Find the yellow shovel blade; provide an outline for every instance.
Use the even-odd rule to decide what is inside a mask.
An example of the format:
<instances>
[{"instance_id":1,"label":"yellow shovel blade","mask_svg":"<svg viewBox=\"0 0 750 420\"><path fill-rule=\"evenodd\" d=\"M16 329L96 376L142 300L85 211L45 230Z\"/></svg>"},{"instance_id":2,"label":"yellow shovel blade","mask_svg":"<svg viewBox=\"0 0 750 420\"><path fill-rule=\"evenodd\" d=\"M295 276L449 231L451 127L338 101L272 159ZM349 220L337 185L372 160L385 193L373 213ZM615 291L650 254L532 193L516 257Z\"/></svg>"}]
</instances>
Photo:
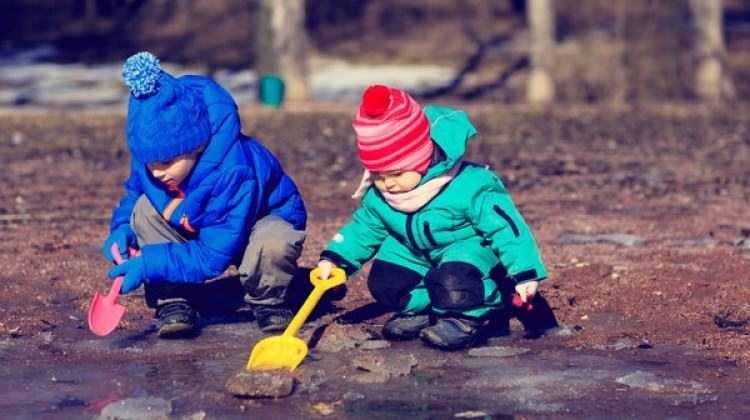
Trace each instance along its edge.
<instances>
[{"instance_id":1,"label":"yellow shovel blade","mask_svg":"<svg viewBox=\"0 0 750 420\"><path fill-rule=\"evenodd\" d=\"M330 279L320 280L320 269L316 268L310 272L310 280L314 287L312 291L281 336L268 337L258 342L251 352L246 368L248 370L269 370L287 368L292 371L301 363L308 351L307 344L302 340L294 336L310 314L324 293L331 288L343 284L346 280L345 272L339 268L332 269Z\"/></svg>"},{"instance_id":2,"label":"yellow shovel blade","mask_svg":"<svg viewBox=\"0 0 750 420\"><path fill-rule=\"evenodd\" d=\"M251 370L264 370L287 369L292 372L302 361L305 357L308 351L307 344L302 340L296 337L282 335L265 338L257 343L253 349L249 358L246 369Z\"/></svg>"}]
</instances>

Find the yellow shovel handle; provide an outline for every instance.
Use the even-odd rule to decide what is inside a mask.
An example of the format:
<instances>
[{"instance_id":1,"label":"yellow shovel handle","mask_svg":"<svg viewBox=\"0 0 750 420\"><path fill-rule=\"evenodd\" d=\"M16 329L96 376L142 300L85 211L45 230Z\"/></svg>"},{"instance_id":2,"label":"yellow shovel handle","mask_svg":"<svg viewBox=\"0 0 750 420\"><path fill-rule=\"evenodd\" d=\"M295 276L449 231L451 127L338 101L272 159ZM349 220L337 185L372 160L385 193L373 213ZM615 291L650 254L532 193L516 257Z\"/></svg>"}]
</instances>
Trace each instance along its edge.
<instances>
[{"instance_id":1,"label":"yellow shovel handle","mask_svg":"<svg viewBox=\"0 0 750 420\"><path fill-rule=\"evenodd\" d=\"M315 268L310 273L310 280L314 287L312 291L294 317L281 336L294 336L299 329L304 323L323 295L326 291L334 287L344 284L346 280L346 276L344 270L337 268L333 268L331 275L327 280L323 280L319 279L320 268Z\"/></svg>"}]
</instances>

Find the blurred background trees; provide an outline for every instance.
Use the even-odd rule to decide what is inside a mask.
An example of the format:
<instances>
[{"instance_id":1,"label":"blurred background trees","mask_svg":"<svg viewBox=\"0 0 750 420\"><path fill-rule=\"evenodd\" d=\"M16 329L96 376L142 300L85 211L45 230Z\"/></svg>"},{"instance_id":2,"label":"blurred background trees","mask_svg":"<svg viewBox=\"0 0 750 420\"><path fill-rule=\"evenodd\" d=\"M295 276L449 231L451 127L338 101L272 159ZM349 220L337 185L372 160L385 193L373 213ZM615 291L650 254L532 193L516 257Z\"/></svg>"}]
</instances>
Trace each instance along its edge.
<instances>
[{"instance_id":1,"label":"blurred background trees","mask_svg":"<svg viewBox=\"0 0 750 420\"><path fill-rule=\"evenodd\" d=\"M728 69L723 29L723 12L721 0L689 0L695 29L695 44L694 49L696 53L695 91L698 96L704 99L715 101L723 99L733 99L735 95L734 86Z\"/></svg>"},{"instance_id":2,"label":"blurred background trees","mask_svg":"<svg viewBox=\"0 0 750 420\"><path fill-rule=\"evenodd\" d=\"M548 103L554 101L554 82L553 78L554 72L555 44L555 12L552 0L527 0L527 19L530 30L530 41L529 52L531 68L527 83L526 100L531 103Z\"/></svg>"},{"instance_id":3,"label":"blurred background trees","mask_svg":"<svg viewBox=\"0 0 750 420\"><path fill-rule=\"evenodd\" d=\"M750 2L739 0L621 0L277 0L5 0L0 3L0 54L43 44L56 46L55 60L97 63L104 61L118 62L131 53L148 48L166 61L201 65L209 72L222 68L251 68L260 73L280 73L287 80L289 97L304 98L309 94L305 82L317 61L334 58L362 64L436 64L454 67L458 78L438 95L459 100L483 100L499 102L612 102L708 100L743 100L750 91Z\"/></svg>"},{"instance_id":4,"label":"blurred background trees","mask_svg":"<svg viewBox=\"0 0 750 420\"><path fill-rule=\"evenodd\" d=\"M275 74L281 76L286 86L286 98L297 101L309 99L308 66L308 45L305 24L305 0L259 0L260 7L254 19L255 24L254 49L256 59L255 69L260 74Z\"/></svg>"}]
</instances>

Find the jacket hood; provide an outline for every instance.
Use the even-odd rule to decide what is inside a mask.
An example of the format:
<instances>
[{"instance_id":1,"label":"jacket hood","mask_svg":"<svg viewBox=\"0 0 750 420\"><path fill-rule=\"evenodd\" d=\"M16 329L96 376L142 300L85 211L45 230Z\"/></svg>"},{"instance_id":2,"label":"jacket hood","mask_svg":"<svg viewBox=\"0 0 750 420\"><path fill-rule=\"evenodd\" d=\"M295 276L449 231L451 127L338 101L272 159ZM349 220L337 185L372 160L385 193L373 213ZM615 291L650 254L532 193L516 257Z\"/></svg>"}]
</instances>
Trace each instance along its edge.
<instances>
[{"instance_id":1,"label":"jacket hood","mask_svg":"<svg viewBox=\"0 0 750 420\"><path fill-rule=\"evenodd\" d=\"M445 153L445 159L438 162L429 167L420 184L424 183L451 170L464 156L467 150L468 141L476 135L477 131L464 111L442 106L428 105L423 109L431 125L430 134L433 141Z\"/></svg>"},{"instance_id":2,"label":"jacket hood","mask_svg":"<svg viewBox=\"0 0 750 420\"><path fill-rule=\"evenodd\" d=\"M187 75L180 78L182 82L188 84L201 94L207 108L211 136L190 177L191 180L202 180L223 162L229 151L239 139L241 125L237 106L230 94L216 82L206 77L201 76ZM193 184L189 179L189 186Z\"/></svg>"}]
</instances>

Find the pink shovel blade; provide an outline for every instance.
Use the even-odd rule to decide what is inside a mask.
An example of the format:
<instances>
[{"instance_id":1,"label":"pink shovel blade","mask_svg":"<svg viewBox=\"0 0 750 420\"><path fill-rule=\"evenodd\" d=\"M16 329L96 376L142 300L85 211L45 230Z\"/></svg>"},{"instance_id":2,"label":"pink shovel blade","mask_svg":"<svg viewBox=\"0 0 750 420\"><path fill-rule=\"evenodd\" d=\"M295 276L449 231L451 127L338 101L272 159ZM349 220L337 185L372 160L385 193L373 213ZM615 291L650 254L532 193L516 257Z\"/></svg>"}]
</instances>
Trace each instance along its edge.
<instances>
[{"instance_id":1,"label":"pink shovel blade","mask_svg":"<svg viewBox=\"0 0 750 420\"><path fill-rule=\"evenodd\" d=\"M123 281L123 277L119 276L112 282L112 286L109 293L106 297L97 292L96 293L90 307L88 315L88 321L90 329L93 333L99 336L106 336L116 329L125 312L126 308L114 301L118 296Z\"/></svg>"},{"instance_id":2,"label":"pink shovel blade","mask_svg":"<svg viewBox=\"0 0 750 420\"><path fill-rule=\"evenodd\" d=\"M94 334L101 336L106 336L116 329L125 312L126 308L114 302L119 295L124 277L119 275L112 283L109 293L105 298L97 291L90 306L88 316L88 321L90 329ZM121 264L124 261L119 252L119 248L117 243L112 243L111 252L114 257L117 264ZM128 250L130 256L140 255L140 252L130 247Z\"/></svg>"}]
</instances>

